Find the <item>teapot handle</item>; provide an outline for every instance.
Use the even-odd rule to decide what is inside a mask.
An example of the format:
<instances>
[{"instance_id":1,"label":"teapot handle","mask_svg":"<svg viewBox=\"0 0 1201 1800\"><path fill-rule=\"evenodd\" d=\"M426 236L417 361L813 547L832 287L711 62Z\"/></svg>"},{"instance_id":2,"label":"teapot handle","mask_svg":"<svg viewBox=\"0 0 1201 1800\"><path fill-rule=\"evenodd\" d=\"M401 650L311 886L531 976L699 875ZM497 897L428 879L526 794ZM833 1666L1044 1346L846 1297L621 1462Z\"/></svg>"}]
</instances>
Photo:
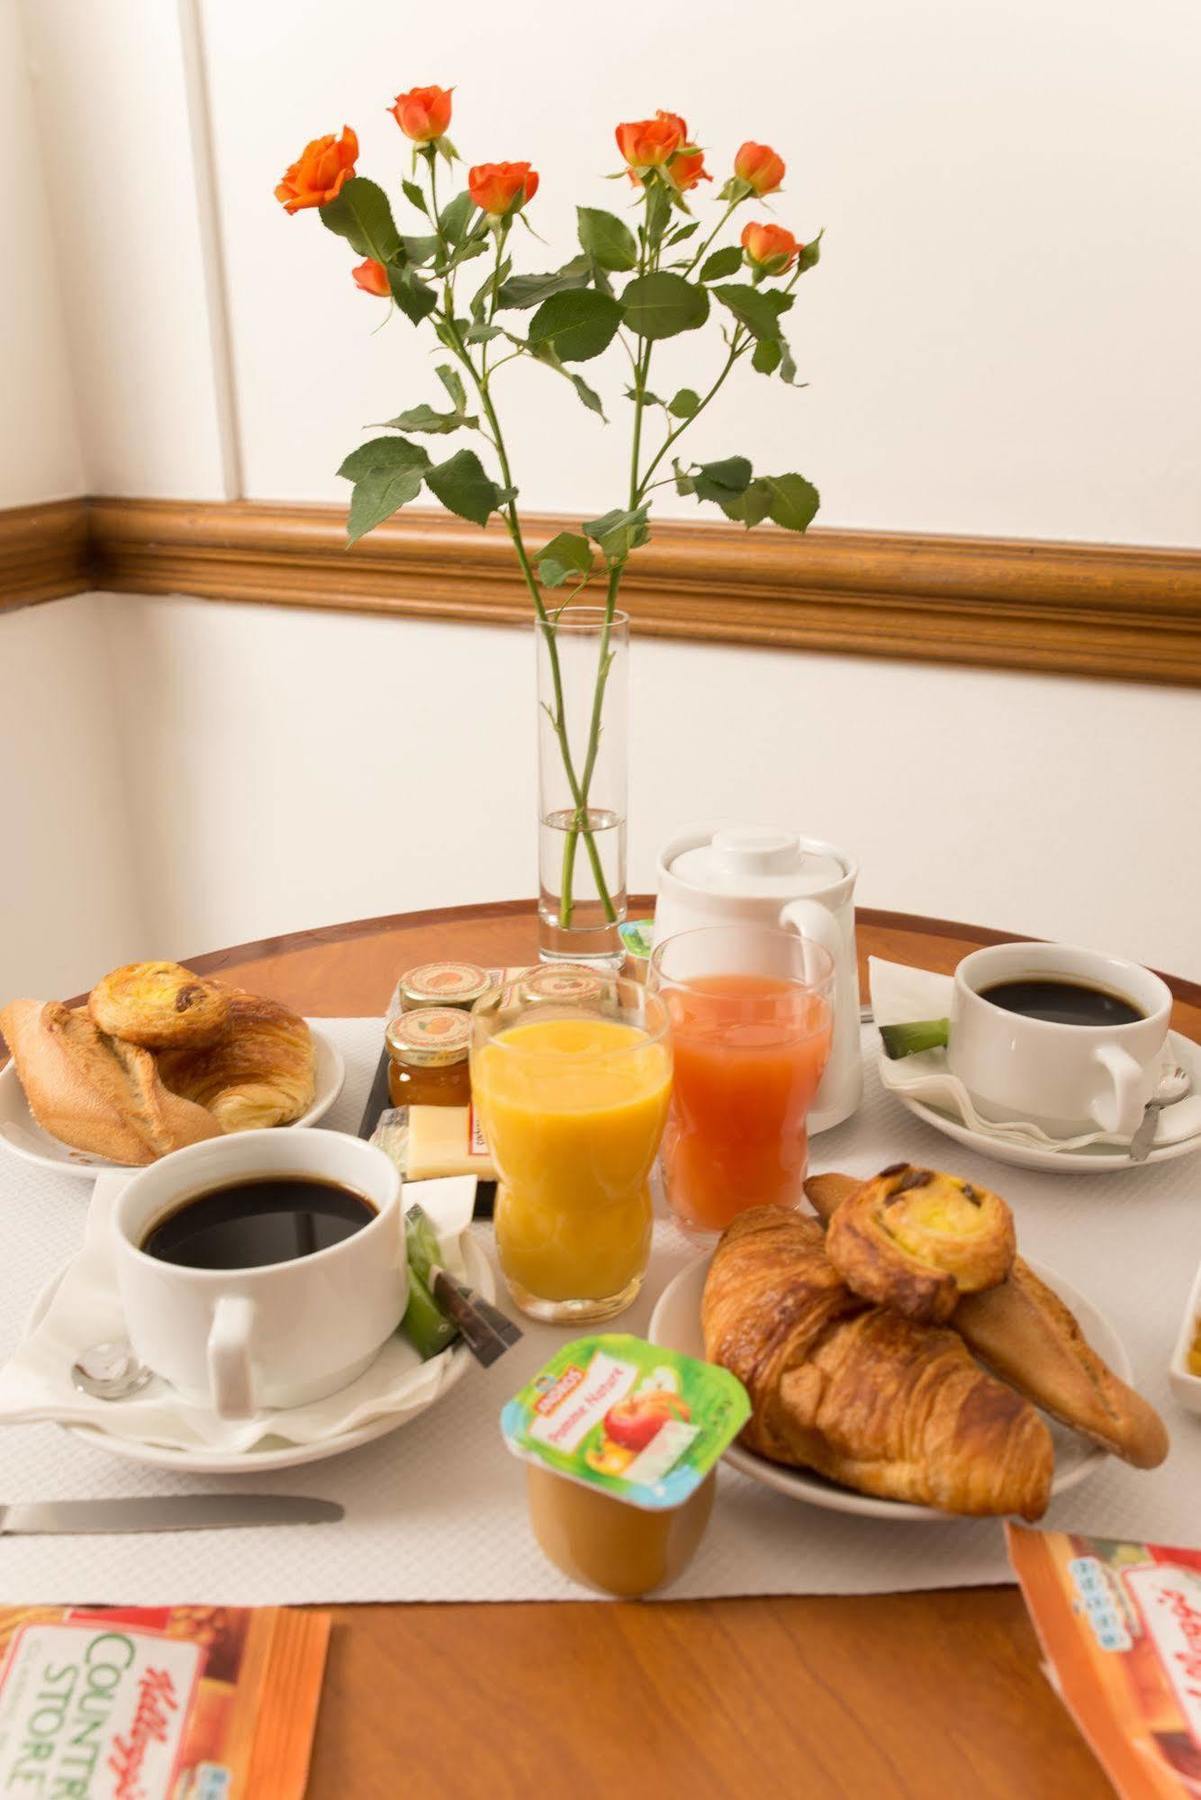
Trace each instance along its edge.
<instances>
[{"instance_id":1,"label":"teapot handle","mask_svg":"<svg viewBox=\"0 0 1201 1800\"><path fill-rule=\"evenodd\" d=\"M787 903L780 912L779 924L782 929L790 929L818 944L829 954L836 968L843 953L843 945L840 929L832 914L819 901L809 898L800 898Z\"/></svg>"}]
</instances>

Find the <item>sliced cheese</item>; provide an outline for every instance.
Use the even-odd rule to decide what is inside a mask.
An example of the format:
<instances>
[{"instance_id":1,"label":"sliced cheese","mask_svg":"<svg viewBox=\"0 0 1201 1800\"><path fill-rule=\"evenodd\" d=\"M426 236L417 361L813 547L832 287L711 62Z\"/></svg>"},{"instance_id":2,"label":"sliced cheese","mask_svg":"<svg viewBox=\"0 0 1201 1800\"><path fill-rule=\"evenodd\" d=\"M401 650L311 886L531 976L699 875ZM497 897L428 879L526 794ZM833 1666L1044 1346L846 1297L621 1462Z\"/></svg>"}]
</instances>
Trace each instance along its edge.
<instances>
[{"instance_id":1,"label":"sliced cheese","mask_svg":"<svg viewBox=\"0 0 1201 1800\"><path fill-rule=\"evenodd\" d=\"M469 1174L488 1181L496 1179L495 1169L485 1144L472 1108L416 1106L408 1108L408 1137L405 1160L405 1174L412 1181Z\"/></svg>"}]
</instances>

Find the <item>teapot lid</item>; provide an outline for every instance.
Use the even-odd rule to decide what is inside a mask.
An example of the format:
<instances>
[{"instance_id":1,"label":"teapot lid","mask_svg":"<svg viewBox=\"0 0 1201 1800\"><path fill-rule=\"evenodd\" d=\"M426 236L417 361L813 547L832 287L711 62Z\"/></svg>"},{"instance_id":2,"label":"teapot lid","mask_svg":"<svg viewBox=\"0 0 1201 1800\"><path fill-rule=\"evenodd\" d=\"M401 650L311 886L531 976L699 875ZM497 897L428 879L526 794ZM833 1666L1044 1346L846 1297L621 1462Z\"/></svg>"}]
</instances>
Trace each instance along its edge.
<instances>
[{"instance_id":1,"label":"teapot lid","mask_svg":"<svg viewBox=\"0 0 1201 1800\"><path fill-rule=\"evenodd\" d=\"M842 860L825 849L806 849L797 834L769 827L731 826L717 828L707 840L694 844L678 853L669 866L673 877L702 892L739 897L767 897L785 900L824 890L843 879L848 872Z\"/></svg>"}]
</instances>

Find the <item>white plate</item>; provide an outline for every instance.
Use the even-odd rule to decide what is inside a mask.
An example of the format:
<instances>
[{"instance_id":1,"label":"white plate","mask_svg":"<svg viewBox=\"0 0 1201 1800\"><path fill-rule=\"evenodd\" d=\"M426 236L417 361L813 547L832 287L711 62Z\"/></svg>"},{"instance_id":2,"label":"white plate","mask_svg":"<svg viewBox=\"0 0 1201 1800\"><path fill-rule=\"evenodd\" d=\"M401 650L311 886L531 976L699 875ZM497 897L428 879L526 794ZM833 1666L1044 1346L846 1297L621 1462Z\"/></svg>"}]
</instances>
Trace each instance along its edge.
<instances>
[{"instance_id":1,"label":"white plate","mask_svg":"<svg viewBox=\"0 0 1201 1800\"><path fill-rule=\"evenodd\" d=\"M1143 1162L1133 1163L1125 1146L1100 1143L1070 1152L1009 1141L967 1125L953 1113L894 1089L886 1089L910 1114L962 1144L1003 1163L1046 1172L1100 1174L1166 1162L1201 1151L1201 1132L1176 1142L1154 1146ZM1201 1045L1173 1031L1167 1039L1175 1060L1190 1074L1193 1095L1201 1093Z\"/></svg>"},{"instance_id":2,"label":"white plate","mask_svg":"<svg viewBox=\"0 0 1201 1800\"><path fill-rule=\"evenodd\" d=\"M884 1520L952 1521L962 1515L856 1493L812 1471L776 1464L736 1444L725 1453L730 1464L751 1478L792 1497L824 1509ZM705 1257L688 1266L666 1287L653 1312L648 1330L649 1341L704 1360L701 1303L710 1257ZM1123 1381L1130 1383L1132 1370L1122 1342L1104 1316L1065 1281L1042 1265L1029 1261L1031 1270L1060 1296L1075 1315L1089 1343ZM1047 1420L1054 1444L1055 1466L1051 1489L1053 1497L1074 1488L1105 1461L1104 1450L1052 1420Z\"/></svg>"},{"instance_id":3,"label":"white plate","mask_svg":"<svg viewBox=\"0 0 1201 1800\"><path fill-rule=\"evenodd\" d=\"M0 1148L29 1162L91 1181L102 1171L125 1166L70 1147L43 1130L32 1115L12 1060L0 1072ZM312 1105L294 1124L301 1127L315 1124L329 1111L341 1093L346 1070L339 1049L314 1021L309 1021L315 1053L315 1093Z\"/></svg>"},{"instance_id":4,"label":"white plate","mask_svg":"<svg viewBox=\"0 0 1201 1800\"><path fill-rule=\"evenodd\" d=\"M462 1341L442 1353L447 1371L435 1395L423 1397L407 1410L393 1410L354 1429L301 1445L282 1438L264 1438L262 1444L239 1454L174 1449L110 1435L96 1426L68 1425L61 1427L84 1442L124 1460L181 1473L215 1475L256 1475L332 1458L389 1434L419 1416L457 1385L472 1358L470 1352ZM468 1229L459 1240L466 1282L491 1302L495 1297L495 1285L490 1265ZM60 1271L39 1294L26 1324L26 1334L38 1327L66 1270ZM424 1363L413 1369L412 1377L423 1376L433 1363ZM393 1391L393 1400L403 1397L403 1385Z\"/></svg>"}]
</instances>

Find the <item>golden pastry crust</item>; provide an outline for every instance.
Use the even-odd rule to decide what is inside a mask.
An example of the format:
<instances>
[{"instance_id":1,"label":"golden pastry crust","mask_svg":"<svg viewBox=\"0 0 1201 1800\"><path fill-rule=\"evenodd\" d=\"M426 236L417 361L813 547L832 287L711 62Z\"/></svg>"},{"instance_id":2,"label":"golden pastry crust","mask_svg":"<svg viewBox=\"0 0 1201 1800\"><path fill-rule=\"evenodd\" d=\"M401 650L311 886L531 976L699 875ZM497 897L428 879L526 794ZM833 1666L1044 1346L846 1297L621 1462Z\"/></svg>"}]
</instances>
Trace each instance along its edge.
<instances>
[{"instance_id":1,"label":"golden pastry crust","mask_svg":"<svg viewBox=\"0 0 1201 1800\"><path fill-rule=\"evenodd\" d=\"M1066 1425L1138 1468L1151 1468L1163 1462L1171 1445L1166 1427L1154 1408L1116 1375L1089 1344L1069 1307L1016 1255L1009 1277L995 1288L962 1298L948 1322L973 1352L1021 1394ZM828 1221L861 1188L858 1179L834 1172L807 1179L804 1190L821 1219Z\"/></svg>"},{"instance_id":2,"label":"golden pastry crust","mask_svg":"<svg viewBox=\"0 0 1201 1800\"><path fill-rule=\"evenodd\" d=\"M870 1305L849 1292L826 1257L819 1223L769 1207L741 1214L723 1235L710 1267L701 1309L707 1358L732 1370L748 1390L753 1412L741 1440L752 1450L782 1464L806 1466L858 1491L962 1514L1041 1516L1049 1499L1054 1457L1049 1431L1031 1405L975 1364L956 1333L915 1324L891 1310Z\"/></svg>"},{"instance_id":3,"label":"golden pastry crust","mask_svg":"<svg viewBox=\"0 0 1201 1800\"><path fill-rule=\"evenodd\" d=\"M144 1165L173 1150L221 1134L220 1124L205 1110L165 1088L151 1052L100 1032L85 1008L71 1010L60 1003L18 999L0 1010L0 1022L33 1116L46 1131L67 1145L122 1165Z\"/></svg>"},{"instance_id":4,"label":"golden pastry crust","mask_svg":"<svg viewBox=\"0 0 1201 1800\"><path fill-rule=\"evenodd\" d=\"M826 1237L826 1253L848 1286L856 1293L920 1323L945 1323L963 1295L993 1288L1005 1279L1013 1264L1016 1244L1012 1213L1004 1200L989 1190L953 1176L898 1163L861 1185L833 1214Z\"/></svg>"},{"instance_id":5,"label":"golden pastry crust","mask_svg":"<svg viewBox=\"0 0 1201 1800\"><path fill-rule=\"evenodd\" d=\"M216 1042L226 1029L229 1013L229 991L173 962L143 962L123 966L107 974L92 991L87 1005L94 1021L103 1032L150 1049L180 1047L200 1048Z\"/></svg>"},{"instance_id":6,"label":"golden pastry crust","mask_svg":"<svg viewBox=\"0 0 1201 1800\"><path fill-rule=\"evenodd\" d=\"M228 1016L225 1035L208 1049L164 1051L159 1057L159 1069L166 1086L209 1109L226 1132L285 1125L299 1118L312 1105L315 1089L315 1052L307 1022L277 1002L239 990L227 990Z\"/></svg>"}]
</instances>

